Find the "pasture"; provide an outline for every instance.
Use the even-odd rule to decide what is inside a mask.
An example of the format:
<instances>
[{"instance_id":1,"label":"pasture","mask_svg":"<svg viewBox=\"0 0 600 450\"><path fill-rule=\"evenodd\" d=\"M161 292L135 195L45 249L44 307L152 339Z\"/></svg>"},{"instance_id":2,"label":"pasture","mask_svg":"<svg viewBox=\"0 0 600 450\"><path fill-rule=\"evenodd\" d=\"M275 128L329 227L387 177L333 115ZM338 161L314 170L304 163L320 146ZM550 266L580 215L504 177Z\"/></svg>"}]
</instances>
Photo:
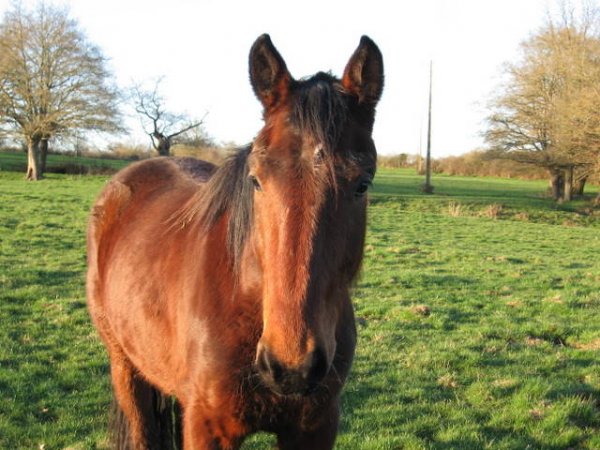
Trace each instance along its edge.
<instances>
[{"instance_id":1,"label":"pasture","mask_svg":"<svg viewBox=\"0 0 600 450\"><path fill-rule=\"evenodd\" d=\"M537 449L600 449L600 214L581 202L558 206L542 196L547 183L482 178L434 177L435 195L426 197L418 191L422 179L402 170L379 170L372 192L363 274L354 291L359 340L353 369L342 398L342 421L336 449ZM85 260L85 230L89 208L107 178L100 176L72 176L49 174L47 179L36 183L25 182L21 173L0 172L0 448L78 449L105 448L110 395L107 357L86 312L84 288ZM243 449L267 449L273 440L265 435L248 440Z\"/></svg>"}]
</instances>

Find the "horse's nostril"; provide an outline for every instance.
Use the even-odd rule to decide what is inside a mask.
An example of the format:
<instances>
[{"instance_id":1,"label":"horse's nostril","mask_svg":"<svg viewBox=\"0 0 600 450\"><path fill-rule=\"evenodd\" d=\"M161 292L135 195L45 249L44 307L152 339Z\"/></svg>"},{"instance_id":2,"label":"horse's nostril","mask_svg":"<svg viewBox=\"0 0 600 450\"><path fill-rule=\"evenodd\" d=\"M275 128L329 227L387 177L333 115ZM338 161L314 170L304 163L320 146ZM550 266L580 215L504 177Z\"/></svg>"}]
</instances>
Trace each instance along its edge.
<instances>
[{"instance_id":1,"label":"horse's nostril","mask_svg":"<svg viewBox=\"0 0 600 450\"><path fill-rule=\"evenodd\" d=\"M315 350L306 357L304 363L297 367L287 367L281 364L274 354L269 351L267 347L260 345L257 351L256 364L256 368L267 385L272 389L277 392L285 395L290 394L306 394L311 392L326 375L328 371L327 359L324 351L320 349Z\"/></svg>"},{"instance_id":2,"label":"horse's nostril","mask_svg":"<svg viewBox=\"0 0 600 450\"><path fill-rule=\"evenodd\" d=\"M267 376L271 378L276 384L281 380L283 373L283 369L281 365L273 356L264 346L259 349L257 357L257 367L259 371L263 376Z\"/></svg>"}]
</instances>

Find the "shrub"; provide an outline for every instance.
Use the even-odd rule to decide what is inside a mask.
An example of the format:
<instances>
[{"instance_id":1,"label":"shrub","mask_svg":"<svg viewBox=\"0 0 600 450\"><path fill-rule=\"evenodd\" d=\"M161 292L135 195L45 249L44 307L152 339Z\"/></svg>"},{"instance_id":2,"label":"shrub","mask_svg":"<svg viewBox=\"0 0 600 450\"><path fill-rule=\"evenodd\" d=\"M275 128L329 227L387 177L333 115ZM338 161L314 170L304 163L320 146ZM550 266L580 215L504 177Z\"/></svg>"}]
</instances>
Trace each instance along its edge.
<instances>
[{"instance_id":1,"label":"shrub","mask_svg":"<svg viewBox=\"0 0 600 450\"><path fill-rule=\"evenodd\" d=\"M498 219L503 209L503 205L501 204L494 203L489 205L485 208L483 210L481 214L482 215L486 217L494 219Z\"/></svg>"},{"instance_id":2,"label":"shrub","mask_svg":"<svg viewBox=\"0 0 600 450\"><path fill-rule=\"evenodd\" d=\"M462 206L460 203L454 202L450 202L448 206L448 214L453 217L459 217L461 214L462 210Z\"/></svg>"},{"instance_id":3,"label":"shrub","mask_svg":"<svg viewBox=\"0 0 600 450\"><path fill-rule=\"evenodd\" d=\"M377 162L379 167L390 168L401 168L412 167L415 165L417 156L404 153L394 155L378 155Z\"/></svg>"},{"instance_id":4,"label":"shrub","mask_svg":"<svg viewBox=\"0 0 600 450\"><path fill-rule=\"evenodd\" d=\"M544 169L510 160L504 159L493 159L487 151L477 150L458 156L453 156L437 159L435 165L436 171L450 175L469 176L492 176L506 178L533 179L547 179L547 173Z\"/></svg>"},{"instance_id":5,"label":"shrub","mask_svg":"<svg viewBox=\"0 0 600 450\"><path fill-rule=\"evenodd\" d=\"M178 144L173 146L171 149L171 155L179 157L191 157L211 162L218 165L222 163L225 158L231 153L232 149L228 149L219 147L198 147Z\"/></svg>"}]
</instances>

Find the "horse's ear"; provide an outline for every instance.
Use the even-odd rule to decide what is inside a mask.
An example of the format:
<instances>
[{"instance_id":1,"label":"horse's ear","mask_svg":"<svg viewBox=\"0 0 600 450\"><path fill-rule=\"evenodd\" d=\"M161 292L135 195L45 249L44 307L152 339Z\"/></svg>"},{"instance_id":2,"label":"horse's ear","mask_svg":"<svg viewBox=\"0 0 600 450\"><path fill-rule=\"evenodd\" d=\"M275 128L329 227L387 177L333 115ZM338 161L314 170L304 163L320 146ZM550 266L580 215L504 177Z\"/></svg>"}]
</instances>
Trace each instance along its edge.
<instances>
[{"instance_id":1,"label":"horse's ear","mask_svg":"<svg viewBox=\"0 0 600 450\"><path fill-rule=\"evenodd\" d=\"M359 104L374 108L381 96L384 82L383 65L383 60L381 52L375 43L368 36L362 36L358 47L351 57L345 68L342 80L342 84L345 89L357 96Z\"/></svg>"},{"instance_id":2,"label":"horse's ear","mask_svg":"<svg viewBox=\"0 0 600 450\"><path fill-rule=\"evenodd\" d=\"M264 34L256 40L251 49L249 59L250 78L253 89L256 95L266 109L269 109L277 105L280 101L284 99L288 92L292 78L283 59L272 43L268 34Z\"/></svg>"}]
</instances>

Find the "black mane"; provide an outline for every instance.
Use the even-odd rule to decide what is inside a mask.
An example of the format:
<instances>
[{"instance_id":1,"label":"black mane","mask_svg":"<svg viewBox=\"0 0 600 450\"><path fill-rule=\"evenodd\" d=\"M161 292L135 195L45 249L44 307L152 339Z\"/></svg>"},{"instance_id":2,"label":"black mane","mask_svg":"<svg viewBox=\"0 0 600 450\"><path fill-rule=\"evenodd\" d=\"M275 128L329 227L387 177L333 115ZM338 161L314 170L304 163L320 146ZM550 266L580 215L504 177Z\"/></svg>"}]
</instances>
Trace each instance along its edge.
<instances>
[{"instance_id":1,"label":"black mane","mask_svg":"<svg viewBox=\"0 0 600 450\"><path fill-rule=\"evenodd\" d=\"M204 229L208 232L227 212L227 246L235 271L238 271L242 253L246 239L251 227L253 210L253 185L249 179L247 159L252 147L249 145L239 149L220 166L191 200L182 210L178 216L178 221L181 225L185 225L195 219L200 221Z\"/></svg>"}]
</instances>

